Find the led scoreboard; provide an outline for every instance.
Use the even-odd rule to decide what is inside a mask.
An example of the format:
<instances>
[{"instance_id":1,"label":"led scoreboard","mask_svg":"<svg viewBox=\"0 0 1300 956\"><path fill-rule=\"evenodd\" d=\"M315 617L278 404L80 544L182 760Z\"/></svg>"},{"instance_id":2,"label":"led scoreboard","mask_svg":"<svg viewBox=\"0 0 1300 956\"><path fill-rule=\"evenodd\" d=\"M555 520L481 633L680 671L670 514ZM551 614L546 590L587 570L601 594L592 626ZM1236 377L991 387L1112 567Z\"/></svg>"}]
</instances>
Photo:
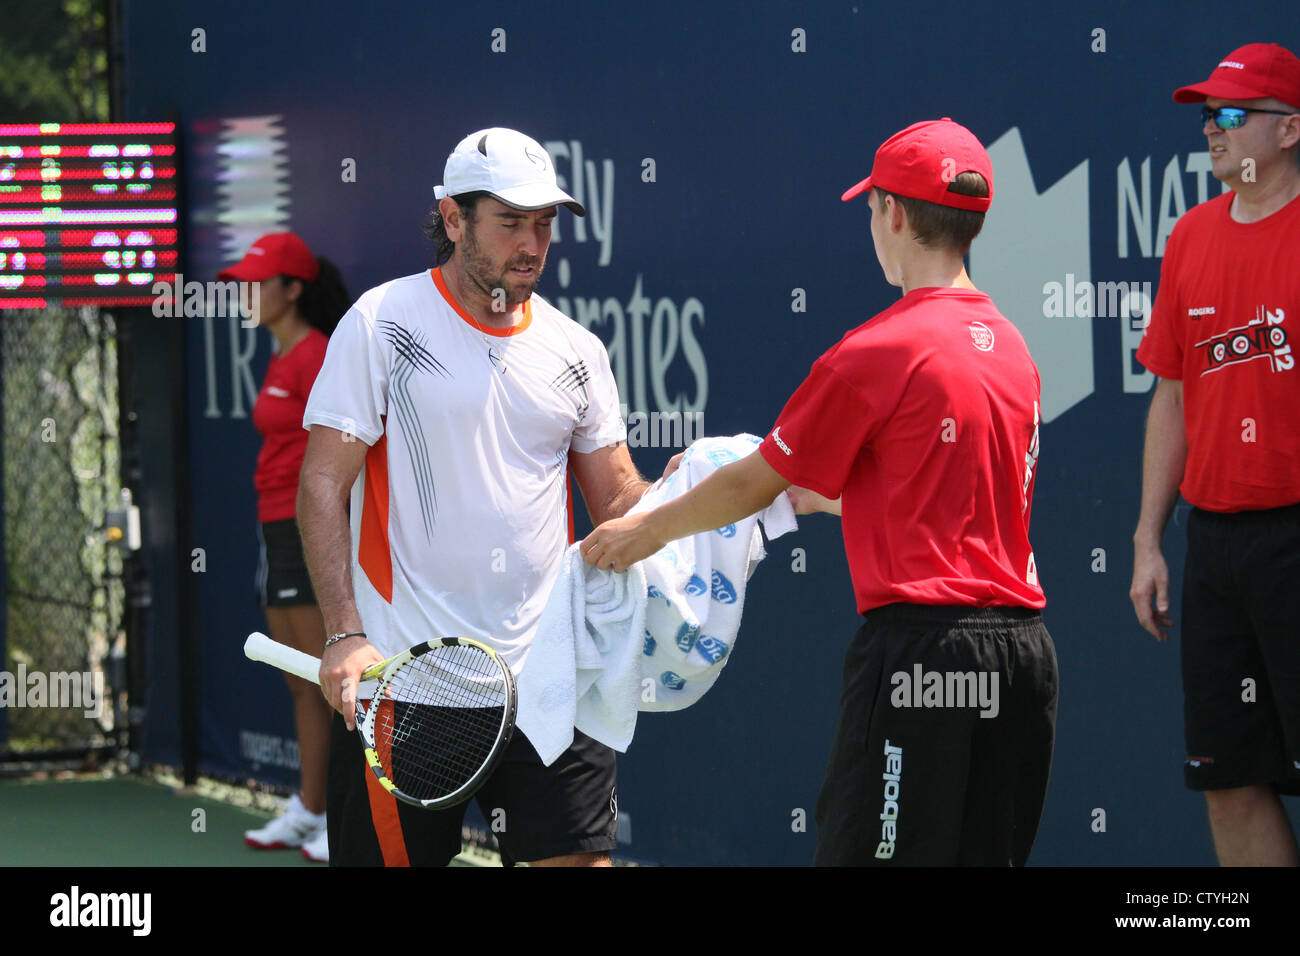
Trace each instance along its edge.
<instances>
[{"instance_id":1,"label":"led scoreboard","mask_svg":"<svg viewBox=\"0 0 1300 956\"><path fill-rule=\"evenodd\" d=\"M146 305L152 303L154 282L173 282L178 265L178 191L176 138L174 123L46 124L0 125L0 308L43 308L49 305Z\"/></svg>"}]
</instances>

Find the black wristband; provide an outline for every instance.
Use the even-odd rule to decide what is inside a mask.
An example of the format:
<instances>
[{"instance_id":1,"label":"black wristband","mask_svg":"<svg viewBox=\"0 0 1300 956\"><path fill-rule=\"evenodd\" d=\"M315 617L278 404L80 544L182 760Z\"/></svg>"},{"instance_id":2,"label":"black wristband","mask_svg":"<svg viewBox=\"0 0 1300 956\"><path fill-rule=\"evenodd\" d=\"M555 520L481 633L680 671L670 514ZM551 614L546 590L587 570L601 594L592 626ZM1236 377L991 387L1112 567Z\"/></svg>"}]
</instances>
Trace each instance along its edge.
<instances>
[{"instance_id":1,"label":"black wristband","mask_svg":"<svg viewBox=\"0 0 1300 956\"><path fill-rule=\"evenodd\" d=\"M346 638L354 636L366 636L365 632L348 632L346 633L337 633L329 636L324 645L325 648L328 648L334 644Z\"/></svg>"}]
</instances>

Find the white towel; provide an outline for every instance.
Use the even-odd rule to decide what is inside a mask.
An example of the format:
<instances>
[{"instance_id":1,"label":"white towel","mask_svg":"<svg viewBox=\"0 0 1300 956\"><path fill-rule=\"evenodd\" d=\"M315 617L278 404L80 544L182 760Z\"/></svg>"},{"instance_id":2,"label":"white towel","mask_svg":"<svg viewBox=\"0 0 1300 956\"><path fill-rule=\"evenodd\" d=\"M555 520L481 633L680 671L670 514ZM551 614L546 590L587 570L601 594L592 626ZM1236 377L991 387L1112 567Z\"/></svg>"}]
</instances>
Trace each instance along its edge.
<instances>
[{"instance_id":1,"label":"white towel","mask_svg":"<svg viewBox=\"0 0 1300 956\"><path fill-rule=\"evenodd\" d=\"M574 728L623 753L632 739L638 710L679 710L695 702L712 686L732 654L740 623L747 580L764 554L759 520L770 540L797 528L793 510L784 493L766 511L725 527L680 539L619 575L586 565L576 545L570 547L519 675L517 724L548 766L572 744ZM744 434L730 438L705 438L691 445L674 475L649 489L630 514L648 510L689 490L721 466L754 452L761 439Z\"/></svg>"}]
</instances>

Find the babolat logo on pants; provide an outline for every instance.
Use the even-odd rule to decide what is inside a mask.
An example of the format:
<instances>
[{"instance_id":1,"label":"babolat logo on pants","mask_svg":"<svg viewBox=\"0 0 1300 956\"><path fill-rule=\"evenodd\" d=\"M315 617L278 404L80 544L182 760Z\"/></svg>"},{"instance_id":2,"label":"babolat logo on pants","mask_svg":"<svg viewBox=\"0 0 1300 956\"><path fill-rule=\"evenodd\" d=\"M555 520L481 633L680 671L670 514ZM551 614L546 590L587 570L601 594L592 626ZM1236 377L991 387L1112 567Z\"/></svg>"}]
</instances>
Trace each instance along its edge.
<instances>
[{"instance_id":1,"label":"babolat logo on pants","mask_svg":"<svg viewBox=\"0 0 1300 956\"><path fill-rule=\"evenodd\" d=\"M903 748L892 745L887 738L884 744L885 768L882 778L884 782L882 811L880 815L881 824L881 840L875 852L876 859L892 859L897 839L897 825L899 814Z\"/></svg>"}]
</instances>

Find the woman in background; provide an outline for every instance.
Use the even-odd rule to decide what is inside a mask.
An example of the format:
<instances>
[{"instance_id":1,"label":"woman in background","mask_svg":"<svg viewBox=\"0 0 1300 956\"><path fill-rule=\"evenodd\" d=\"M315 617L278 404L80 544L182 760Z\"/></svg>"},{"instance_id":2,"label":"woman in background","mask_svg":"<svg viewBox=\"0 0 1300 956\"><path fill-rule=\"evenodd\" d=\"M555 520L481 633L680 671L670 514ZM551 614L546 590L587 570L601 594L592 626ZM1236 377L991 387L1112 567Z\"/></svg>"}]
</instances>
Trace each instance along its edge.
<instances>
[{"instance_id":1,"label":"woman in background","mask_svg":"<svg viewBox=\"0 0 1300 956\"><path fill-rule=\"evenodd\" d=\"M258 238L240 262L218 274L218 279L260 283L251 318L273 335L276 347L253 410L253 423L264 438L253 481L258 495L260 554L257 584L272 639L319 658L325 642L323 622L305 563L295 515L298 480L309 433L302 425L305 405L325 356L329 336L351 303L337 269L326 260L317 258L297 235L283 231ZM325 822L326 782L331 711L318 686L285 674L293 701L301 761L300 791L291 798L284 813L264 827L244 833L247 845L261 849L299 848L310 861L329 861Z\"/></svg>"}]
</instances>

